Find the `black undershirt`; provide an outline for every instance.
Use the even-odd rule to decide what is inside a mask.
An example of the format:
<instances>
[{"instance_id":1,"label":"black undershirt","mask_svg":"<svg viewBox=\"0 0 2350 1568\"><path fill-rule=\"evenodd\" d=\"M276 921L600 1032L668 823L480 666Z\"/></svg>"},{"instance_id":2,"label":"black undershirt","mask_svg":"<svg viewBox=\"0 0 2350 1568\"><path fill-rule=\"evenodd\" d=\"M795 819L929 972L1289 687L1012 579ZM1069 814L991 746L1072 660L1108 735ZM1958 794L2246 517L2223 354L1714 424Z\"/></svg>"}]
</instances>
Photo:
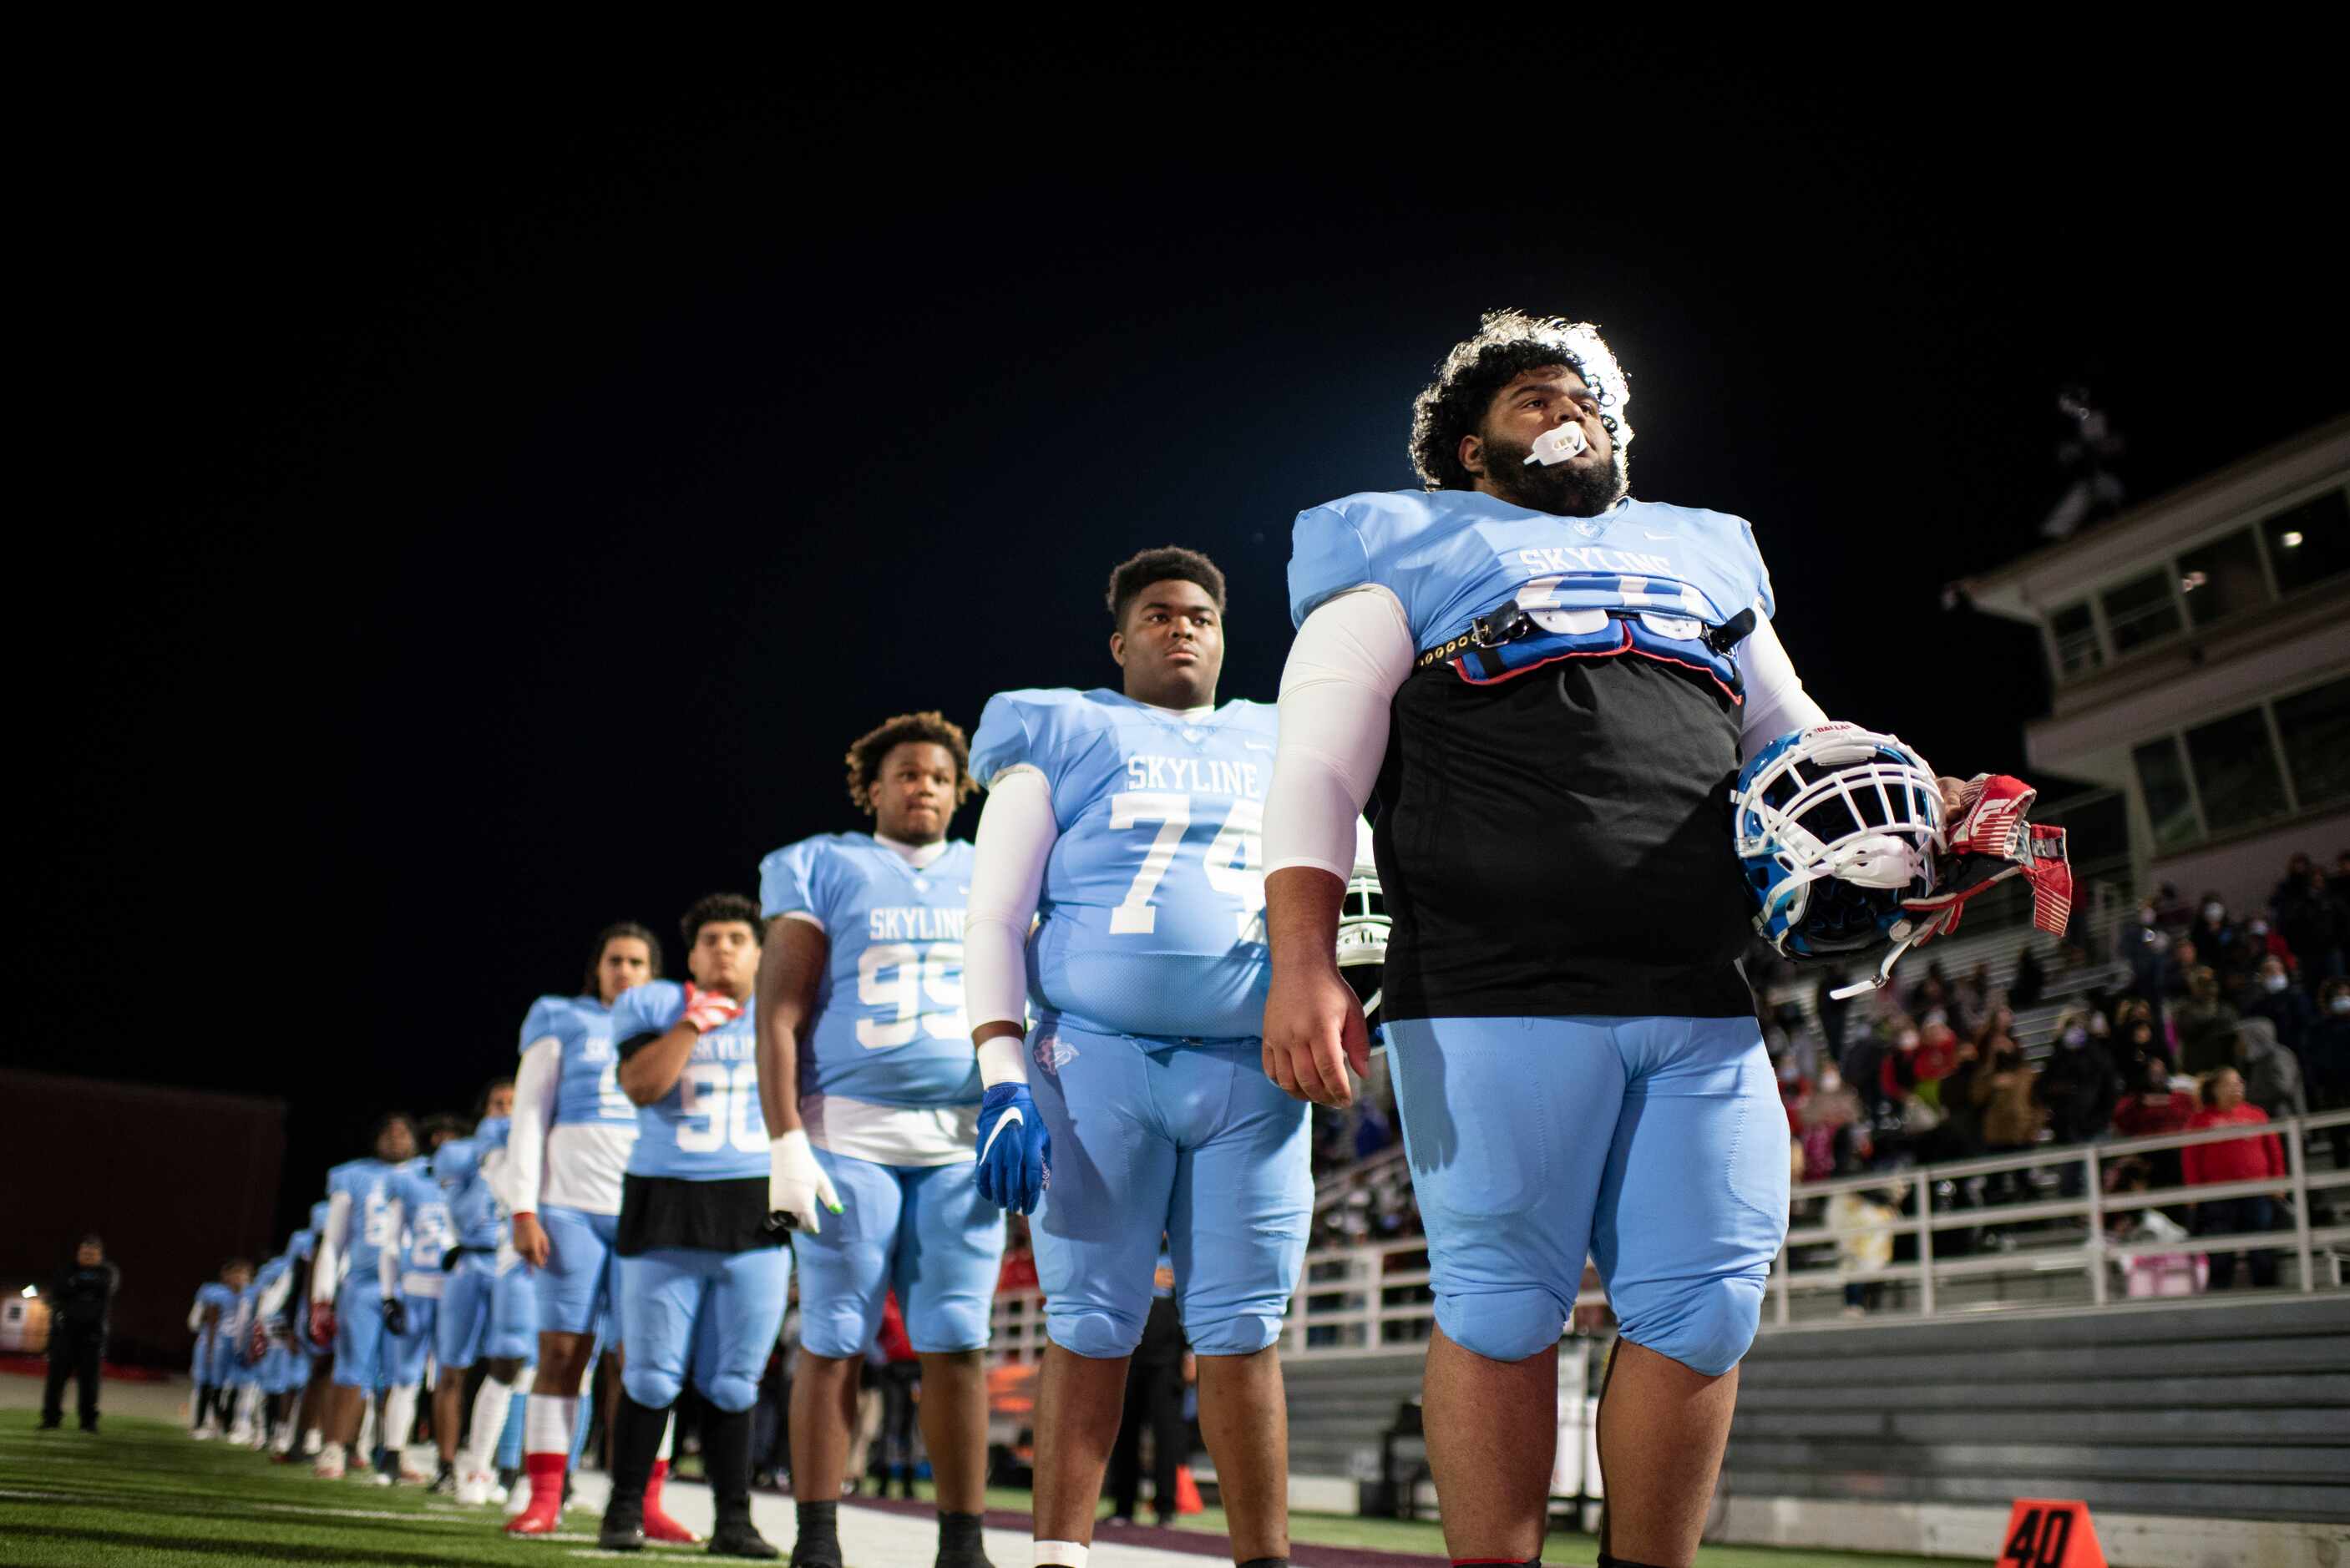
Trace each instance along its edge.
<instances>
[{"instance_id":1,"label":"black undershirt","mask_svg":"<svg viewBox=\"0 0 2350 1568\"><path fill-rule=\"evenodd\" d=\"M622 1200L616 1229L615 1250L620 1256L634 1256L662 1248L687 1248L733 1253L785 1244L779 1237L767 1233L768 1179L765 1176L703 1180L624 1174ZM616 1044L617 1054L622 1062L661 1037L650 1031Z\"/></svg>"},{"instance_id":2,"label":"black undershirt","mask_svg":"<svg viewBox=\"0 0 2350 1568\"><path fill-rule=\"evenodd\" d=\"M1739 713L1708 678L1646 657L1561 659L1494 685L1474 686L1440 663L1413 674L1392 699L1389 742L1377 788L1376 855L1392 929L1383 974L1385 1017L1629 1015L1730 1017L1752 1012L1752 996L1735 963L1752 932L1750 903L1732 849L1729 792L1738 771Z\"/></svg>"}]
</instances>

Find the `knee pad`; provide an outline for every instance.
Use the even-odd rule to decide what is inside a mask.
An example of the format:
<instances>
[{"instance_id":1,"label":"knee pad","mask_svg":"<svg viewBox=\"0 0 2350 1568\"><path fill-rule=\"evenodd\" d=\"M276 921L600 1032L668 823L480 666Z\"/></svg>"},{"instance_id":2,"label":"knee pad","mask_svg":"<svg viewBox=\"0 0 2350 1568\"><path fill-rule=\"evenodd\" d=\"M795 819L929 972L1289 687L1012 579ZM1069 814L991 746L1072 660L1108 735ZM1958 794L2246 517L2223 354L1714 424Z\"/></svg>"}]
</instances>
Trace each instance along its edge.
<instances>
[{"instance_id":1,"label":"knee pad","mask_svg":"<svg viewBox=\"0 0 2350 1568\"><path fill-rule=\"evenodd\" d=\"M1556 1345L1564 1331L1568 1311L1550 1290L1534 1286L1511 1291L1439 1295L1437 1305L1437 1322L1449 1339L1477 1355L1499 1362L1520 1362Z\"/></svg>"},{"instance_id":2,"label":"knee pad","mask_svg":"<svg viewBox=\"0 0 2350 1568\"><path fill-rule=\"evenodd\" d=\"M757 1380L755 1376L747 1377L729 1374L718 1376L700 1390L714 1408L728 1414L738 1414L751 1408L757 1401Z\"/></svg>"},{"instance_id":3,"label":"knee pad","mask_svg":"<svg viewBox=\"0 0 2350 1568\"><path fill-rule=\"evenodd\" d=\"M986 1301L957 1301L951 1303L931 1306L920 1314L920 1322L910 1320L907 1325L911 1345L919 1354L950 1354L984 1349L990 1340L989 1306Z\"/></svg>"},{"instance_id":4,"label":"knee pad","mask_svg":"<svg viewBox=\"0 0 2350 1568\"><path fill-rule=\"evenodd\" d=\"M666 1410L676 1402L681 1391L681 1376L669 1374L634 1359L624 1362L622 1386L629 1397L639 1406L655 1410Z\"/></svg>"},{"instance_id":5,"label":"knee pad","mask_svg":"<svg viewBox=\"0 0 2350 1568\"><path fill-rule=\"evenodd\" d=\"M1107 1312L1097 1310L1062 1314L1053 1312L1047 1303L1047 1332L1050 1342L1077 1355L1092 1359L1116 1359L1129 1356L1139 1343L1143 1324L1138 1321L1128 1324Z\"/></svg>"},{"instance_id":6,"label":"knee pad","mask_svg":"<svg viewBox=\"0 0 2350 1568\"><path fill-rule=\"evenodd\" d=\"M1706 1281L1660 1309L1639 1314L1637 1321L1627 1316L1621 1328L1625 1338L1708 1376L1721 1376L1735 1366L1750 1348L1758 1331L1764 1287L1761 1279L1734 1276Z\"/></svg>"},{"instance_id":7,"label":"knee pad","mask_svg":"<svg viewBox=\"0 0 2350 1568\"><path fill-rule=\"evenodd\" d=\"M1201 1355L1243 1355L1257 1354L1278 1341L1283 1323L1281 1316L1242 1311L1202 1323L1196 1333L1186 1331L1191 1349Z\"/></svg>"}]
</instances>

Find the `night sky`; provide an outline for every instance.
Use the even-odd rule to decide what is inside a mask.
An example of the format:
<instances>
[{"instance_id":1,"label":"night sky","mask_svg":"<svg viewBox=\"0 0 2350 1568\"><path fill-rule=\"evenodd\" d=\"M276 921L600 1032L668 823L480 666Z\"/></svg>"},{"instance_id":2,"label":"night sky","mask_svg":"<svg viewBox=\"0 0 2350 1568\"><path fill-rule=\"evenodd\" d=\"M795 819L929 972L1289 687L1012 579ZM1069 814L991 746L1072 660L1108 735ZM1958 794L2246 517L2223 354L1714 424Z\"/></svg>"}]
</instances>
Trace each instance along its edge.
<instances>
[{"instance_id":1,"label":"night sky","mask_svg":"<svg viewBox=\"0 0 2350 1568\"><path fill-rule=\"evenodd\" d=\"M636 917L664 933L700 893L754 888L758 857L805 834L858 826L841 784L845 742L888 713L937 706L968 727L999 688L1114 682L1100 589L1115 559L1170 541L1210 552L1233 590L1223 696L1272 697L1290 632L1282 587L1291 517L1341 493L1407 486L1407 401L1482 307L1511 304L1598 321L1632 379L1634 493L1751 517L1774 575L1783 641L1831 713L1897 730L1949 773L2022 765L2021 725L2045 700L2033 636L1939 604L1942 583L2026 547L2058 492L2056 389L2085 380L2131 442L2122 475L2144 497L2349 408L2341 255L2314 238L2340 189L2338 81L2203 40L2160 63L2013 45L1965 69L1670 53L1544 37L1529 12L1525 36L1419 70L1300 63L1307 39L1254 40L1231 61L1047 62L1007 51L922 67L868 49L743 50L782 64L722 84L710 65L423 64L294 84L227 65L109 79L40 179L36 334L49 363L27 466L69 471L17 561L22 966L8 1057L28 1066L284 1096L293 1107L283 1211L289 1222L381 1107L455 1107L510 1064L528 1001L576 986L596 928Z\"/></svg>"}]
</instances>

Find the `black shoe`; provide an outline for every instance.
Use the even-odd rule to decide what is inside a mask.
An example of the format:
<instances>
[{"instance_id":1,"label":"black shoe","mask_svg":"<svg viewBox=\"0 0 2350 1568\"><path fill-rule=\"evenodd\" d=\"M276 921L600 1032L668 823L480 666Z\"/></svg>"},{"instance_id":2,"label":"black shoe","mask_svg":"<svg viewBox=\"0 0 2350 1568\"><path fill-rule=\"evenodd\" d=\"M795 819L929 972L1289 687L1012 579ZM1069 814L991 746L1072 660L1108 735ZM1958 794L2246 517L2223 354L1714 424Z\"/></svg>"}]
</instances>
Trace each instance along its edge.
<instances>
[{"instance_id":1,"label":"black shoe","mask_svg":"<svg viewBox=\"0 0 2350 1568\"><path fill-rule=\"evenodd\" d=\"M99 1431L99 1424L95 1421L80 1423L79 1429L83 1433L94 1435Z\"/></svg>"},{"instance_id":2,"label":"black shoe","mask_svg":"<svg viewBox=\"0 0 2350 1568\"><path fill-rule=\"evenodd\" d=\"M775 1560L782 1556L781 1552L759 1534L748 1517L723 1519L716 1523L707 1547L710 1554L759 1560ZM795 1552L794 1562L799 1561Z\"/></svg>"},{"instance_id":3,"label":"black shoe","mask_svg":"<svg viewBox=\"0 0 2350 1568\"><path fill-rule=\"evenodd\" d=\"M458 1487L458 1480L452 1461L441 1460L435 1475L428 1489L428 1494L439 1496L454 1496Z\"/></svg>"},{"instance_id":4,"label":"black shoe","mask_svg":"<svg viewBox=\"0 0 2350 1568\"><path fill-rule=\"evenodd\" d=\"M646 1542L640 1514L632 1511L624 1517L616 1511L607 1513L601 1524L598 1536L598 1545L601 1550L618 1552L637 1552L644 1549Z\"/></svg>"},{"instance_id":5,"label":"black shoe","mask_svg":"<svg viewBox=\"0 0 2350 1568\"><path fill-rule=\"evenodd\" d=\"M973 1549L941 1550L935 1557L934 1568L993 1568L993 1565L982 1550Z\"/></svg>"},{"instance_id":6,"label":"black shoe","mask_svg":"<svg viewBox=\"0 0 2350 1568\"><path fill-rule=\"evenodd\" d=\"M790 1568L845 1568L840 1547L836 1540L818 1543L796 1542L790 1559ZM717 1546L713 1539L712 1550Z\"/></svg>"},{"instance_id":7,"label":"black shoe","mask_svg":"<svg viewBox=\"0 0 2350 1568\"><path fill-rule=\"evenodd\" d=\"M61 1418L56 1417L48 1417L41 1420L39 1424L39 1429L44 1431L59 1429L61 1423Z\"/></svg>"}]
</instances>

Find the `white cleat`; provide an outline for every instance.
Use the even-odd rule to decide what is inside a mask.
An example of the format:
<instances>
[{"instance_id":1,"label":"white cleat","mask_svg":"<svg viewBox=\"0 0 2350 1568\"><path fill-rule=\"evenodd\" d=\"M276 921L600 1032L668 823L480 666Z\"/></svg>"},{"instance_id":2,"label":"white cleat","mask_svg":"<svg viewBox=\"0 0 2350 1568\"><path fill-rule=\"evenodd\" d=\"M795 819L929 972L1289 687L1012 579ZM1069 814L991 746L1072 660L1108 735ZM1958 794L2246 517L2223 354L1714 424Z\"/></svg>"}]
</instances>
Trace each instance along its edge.
<instances>
[{"instance_id":1,"label":"white cleat","mask_svg":"<svg viewBox=\"0 0 2350 1568\"><path fill-rule=\"evenodd\" d=\"M321 1453L324 1442L322 1432L318 1428L313 1427L307 1431L303 1438L302 1451L305 1457L316 1457Z\"/></svg>"},{"instance_id":2,"label":"white cleat","mask_svg":"<svg viewBox=\"0 0 2350 1568\"><path fill-rule=\"evenodd\" d=\"M250 1448L255 1446L255 1433L251 1425L239 1425L231 1427L225 1440L233 1446Z\"/></svg>"},{"instance_id":3,"label":"white cleat","mask_svg":"<svg viewBox=\"0 0 2350 1568\"><path fill-rule=\"evenodd\" d=\"M459 1505L477 1507L486 1505L492 1501L495 1478L485 1471L469 1470L462 1475L458 1482L455 1497Z\"/></svg>"},{"instance_id":4,"label":"white cleat","mask_svg":"<svg viewBox=\"0 0 2350 1568\"><path fill-rule=\"evenodd\" d=\"M191 1436L193 1440L201 1442L212 1441L219 1436L218 1428L207 1424L198 1426L192 1430Z\"/></svg>"},{"instance_id":5,"label":"white cleat","mask_svg":"<svg viewBox=\"0 0 2350 1568\"><path fill-rule=\"evenodd\" d=\"M317 1480L338 1480L344 1479L346 1472L346 1464L343 1456L337 1454L321 1453L316 1460L313 1474Z\"/></svg>"}]
</instances>

